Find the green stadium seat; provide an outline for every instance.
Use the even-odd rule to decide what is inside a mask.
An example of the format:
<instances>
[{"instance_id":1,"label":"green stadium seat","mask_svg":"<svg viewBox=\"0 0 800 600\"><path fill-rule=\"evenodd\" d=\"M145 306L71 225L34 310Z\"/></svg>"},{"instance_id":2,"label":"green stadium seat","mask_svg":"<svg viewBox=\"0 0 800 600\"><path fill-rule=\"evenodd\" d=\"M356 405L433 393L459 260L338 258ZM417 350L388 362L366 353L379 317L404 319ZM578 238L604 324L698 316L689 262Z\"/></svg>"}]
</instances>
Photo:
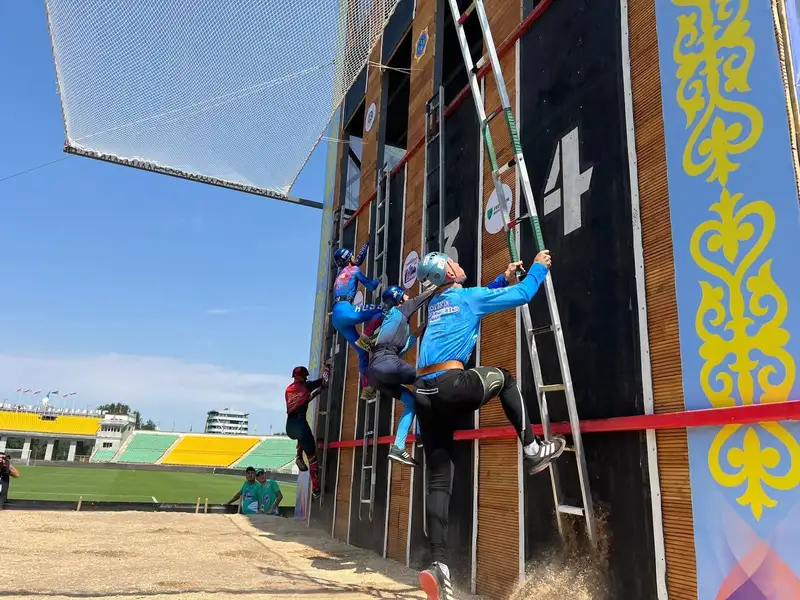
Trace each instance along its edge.
<instances>
[{"instance_id":1,"label":"green stadium seat","mask_svg":"<svg viewBox=\"0 0 800 600\"><path fill-rule=\"evenodd\" d=\"M252 452L234 464L235 468L245 468L248 466L274 471L294 460L296 456L296 441L287 437L279 436L264 438L262 442L254 448Z\"/></svg>"},{"instance_id":2,"label":"green stadium seat","mask_svg":"<svg viewBox=\"0 0 800 600\"><path fill-rule=\"evenodd\" d=\"M125 450L119 458L117 462L128 463L149 464L154 463L167 451L178 438L178 435L157 434L144 432L135 432L133 437Z\"/></svg>"},{"instance_id":3,"label":"green stadium seat","mask_svg":"<svg viewBox=\"0 0 800 600\"><path fill-rule=\"evenodd\" d=\"M90 462L109 462L114 456L117 450L109 449L102 449L96 451L92 457Z\"/></svg>"}]
</instances>

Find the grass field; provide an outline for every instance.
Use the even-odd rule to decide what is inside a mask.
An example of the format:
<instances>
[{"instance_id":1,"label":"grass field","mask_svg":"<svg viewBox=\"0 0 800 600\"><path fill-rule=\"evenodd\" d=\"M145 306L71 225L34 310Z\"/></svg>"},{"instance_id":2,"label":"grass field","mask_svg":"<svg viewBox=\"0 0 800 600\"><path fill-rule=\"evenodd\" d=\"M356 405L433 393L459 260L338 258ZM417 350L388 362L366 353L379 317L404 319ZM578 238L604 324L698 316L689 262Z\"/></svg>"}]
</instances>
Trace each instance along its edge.
<instances>
[{"instance_id":1,"label":"grass field","mask_svg":"<svg viewBox=\"0 0 800 600\"><path fill-rule=\"evenodd\" d=\"M27 467L19 465L20 477L12 482L9 492L10 499L63 500L77 500L81 496L87 501L114 501L194 503L199 496L203 502L207 497L210 504L219 504L229 501L244 481L243 477L227 475L162 471L79 468L40 466ZM295 506L296 485L278 482L283 494L282 506Z\"/></svg>"}]
</instances>

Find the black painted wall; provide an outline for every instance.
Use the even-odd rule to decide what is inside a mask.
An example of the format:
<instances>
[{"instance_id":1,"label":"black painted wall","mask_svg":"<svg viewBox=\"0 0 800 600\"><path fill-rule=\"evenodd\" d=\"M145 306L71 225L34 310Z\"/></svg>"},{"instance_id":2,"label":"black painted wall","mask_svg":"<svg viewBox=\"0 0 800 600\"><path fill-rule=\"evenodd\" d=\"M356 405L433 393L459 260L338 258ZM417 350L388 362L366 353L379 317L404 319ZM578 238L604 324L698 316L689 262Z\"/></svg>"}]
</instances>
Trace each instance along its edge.
<instances>
[{"instance_id":1,"label":"black painted wall","mask_svg":"<svg viewBox=\"0 0 800 600\"><path fill-rule=\"evenodd\" d=\"M557 142L577 126L579 132L581 173L593 166L591 186L581 197L582 227L565 236L563 207L542 218L545 245L553 253L553 276L581 419L643 414L633 246L628 152L626 143L619 4L618 0L566 0L553 3L521 41L521 137L539 213L543 215L545 188ZM607 513L603 532L609 544L609 598L655 599L654 553L646 452L643 433L583 435L595 507ZM544 548L558 544L549 474L545 472L526 480L526 560L535 559ZM551 338L539 337L545 383L562 382ZM567 502L579 505L576 467L572 454L559 460ZM524 351L521 384L532 415L539 417L529 359ZM549 394L548 405L554 422L568 418L562 394ZM531 304L536 326L549 323L543 290ZM529 225L521 226L523 257L529 261L537 253ZM563 193L563 161L558 183ZM527 1L527 12L534 2Z\"/></svg>"},{"instance_id":2,"label":"black painted wall","mask_svg":"<svg viewBox=\"0 0 800 600\"><path fill-rule=\"evenodd\" d=\"M479 126L473 101L466 101L444 121L444 152L445 188L444 198L445 252L451 244L457 251L457 259L468 275L466 285L476 285L478 274L478 245L479 241L478 218L480 208L479 189ZM455 584L463 589L469 589L471 576L473 509L474 500L473 485L474 452L472 443L455 443L453 491L450 505L448 551L450 568ZM415 480L411 538L411 567L424 568L430 562L423 526L423 504L424 480L421 470ZM443 76L446 83L445 98L449 100L467 83L466 71L459 54L456 60L443 59ZM453 44L457 44L453 27L447 18L444 56L452 56ZM457 429L474 429L474 414L465 414L456 425ZM450 231L454 232L452 239L446 234ZM417 449L419 457L423 449Z\"/></svg>"}]
</instances>

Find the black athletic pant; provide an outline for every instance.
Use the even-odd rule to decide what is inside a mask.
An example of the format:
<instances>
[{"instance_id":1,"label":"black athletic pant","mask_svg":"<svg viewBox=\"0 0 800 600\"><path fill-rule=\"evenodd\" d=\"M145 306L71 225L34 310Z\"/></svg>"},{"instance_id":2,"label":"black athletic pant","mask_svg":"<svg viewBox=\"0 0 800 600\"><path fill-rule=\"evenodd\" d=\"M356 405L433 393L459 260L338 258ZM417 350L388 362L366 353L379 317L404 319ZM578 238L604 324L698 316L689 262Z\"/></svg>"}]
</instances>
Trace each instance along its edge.
<instances>
[{"instance_id":1,"label":"black athletic pant","mask_svg":"<svg viewBox=\"0 0 800 600\"><path fill-rule=\"evenodd\" d=\"M477 410L495 396L499 396L504 412L524 445L530 444L535 438L531 430L531 423L519 389L513 375L505 369L494 367L477 367L469 370L450 370L435 378L418 380L415 406L425 452L427 472L427 505L428 535L432 561L446 562L446 542L449 524L448 517L453 475L452 453L455 416Z\"/></svg>"},{"instance_id":2,"label":"black athletic pant","mask_svg":"<svg viewBox=\"0 0 800 600\"><path fill-rule=\"evenodd\" d=\"M310 459L316 455L316 446L315 439L306 418L299 418L289 416L286 422L286 434L290 439L297 440L306 456Z\"/></svg>"}]
</instances>

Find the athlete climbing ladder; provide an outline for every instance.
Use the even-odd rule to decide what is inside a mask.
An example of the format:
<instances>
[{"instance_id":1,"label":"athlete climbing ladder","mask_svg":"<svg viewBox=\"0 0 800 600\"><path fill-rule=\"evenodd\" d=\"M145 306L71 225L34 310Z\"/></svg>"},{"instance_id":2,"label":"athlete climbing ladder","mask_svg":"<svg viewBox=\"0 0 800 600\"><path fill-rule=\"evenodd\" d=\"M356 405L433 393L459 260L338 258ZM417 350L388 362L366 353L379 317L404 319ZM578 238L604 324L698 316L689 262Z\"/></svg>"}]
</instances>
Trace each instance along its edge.
<instances>
[{"instance_id":1,"label":"athlete climbing ladder","mask_svg":"<svg viewBox=\"0 0 800 600\"><path fill-rule=\"evenodd\" d=\"M462 14L459 10L457 0L448 0L466 68L469 76L469 83L481 128L481 132L492 172L492 179L504 225L512 262L519 261L513 227L525 220L530 221L538 250L545 248L528 173L515 121L495 45L492 37L483 0L474 0ZM575 397L561 323L550 272L544 281L551 322L550 326L534 328L528 304L520 308L535 382L545 439L552 437L547 400L547 392L561 392L565 395L573 441L572 449L575 453L583 506L564 505L557 464L553 463L549 466L559 532L564 535L563 515L567 514L584 517L589 541L596 546L596 526L585 456L583 449ZM501 102L499 107L486 116L478 80L478 72L487 60L481 57L477 65L473 63L464 27L465 22L473 11L477 13L490 67L494 75ZM554 334L557 353L563 384L544 384L537 349L536 336L549 333ZM528 213L511 222L501 179L502 174L516 167ZM515 158L503 165L499 165L489 127L492 119L502 114L506 119Z\"/></svg>"},{"instance_id":2,"label":"athlete climbing ladder","mask_svg":"<svg viewBox=\"0 0 800 600\"><path fill-rule=\"evenodd\" d=\"M360 486L359 519L363 519L362 508L368 504L368 519L373 520L378 457L377 446L379 424L380 392L375 394L363 400L363 438ZM375 213L378 226L375 232L375 244L371 277L381 280L381 284L374 292L373 303L377 304L386 285L390 188L389 168L387 164L380 172L377 191Z\"/></svg>"}]
</instances>

